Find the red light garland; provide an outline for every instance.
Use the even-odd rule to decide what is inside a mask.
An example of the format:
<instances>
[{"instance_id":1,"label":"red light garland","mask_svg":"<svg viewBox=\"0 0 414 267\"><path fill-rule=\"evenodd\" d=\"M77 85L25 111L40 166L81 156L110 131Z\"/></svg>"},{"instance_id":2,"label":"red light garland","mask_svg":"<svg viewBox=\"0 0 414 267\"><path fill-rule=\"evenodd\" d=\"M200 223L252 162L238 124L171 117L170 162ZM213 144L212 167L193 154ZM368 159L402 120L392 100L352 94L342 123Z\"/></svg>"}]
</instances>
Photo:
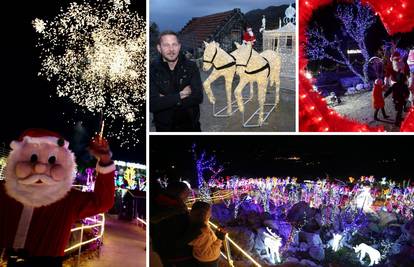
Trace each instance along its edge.
<instances>
[{"instance_id":1,"label":"red light garland","mask_svg":"<svg viewBox=\"0 0 414 267\"><path fill-rule=\"evenodd\" d=\"M306 77L306 68L308 61L305 51L306 37L305 33L308 27L308 24L314 11L325 5L331 4L334 0L307 0L305 1L300 1L299 20L299 40L300 38L299 65L300 70L299 77L299 130L303 132L307 131L310 132L328 131L337 132L351 132L384 131L384 127L369 127L368 125L343 117L333 110L329 108L321 95L313 90L313 80ZM380 17L388 33L392 35L398 32L408 32L413 30L414 26L414 1L408 0L361 0L365 4L369 4ZM411 109L401 126L400 131L405 132L414 132L414 108ZM344 2L354 2L349 0Z\"/></svg>"}]
</instances>

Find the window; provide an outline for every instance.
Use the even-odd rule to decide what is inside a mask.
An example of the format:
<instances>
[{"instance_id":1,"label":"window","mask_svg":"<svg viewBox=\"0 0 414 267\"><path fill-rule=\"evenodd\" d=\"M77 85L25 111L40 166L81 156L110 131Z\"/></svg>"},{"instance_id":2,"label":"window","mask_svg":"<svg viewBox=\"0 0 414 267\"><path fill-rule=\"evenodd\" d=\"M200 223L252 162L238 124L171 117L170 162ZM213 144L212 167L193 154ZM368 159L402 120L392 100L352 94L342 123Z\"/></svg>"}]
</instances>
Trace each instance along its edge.
<instances>
[{"instance_id":1,"label":"window","mask_svg":"<svg viewBox=\"0 0 414 267\"><path fill-rule=\"evenodd\" d=\"M286 48L291 49L292 49L293 44L293 40L292 36L287 36L286 44Z\"/></svg>"}]
</instances>

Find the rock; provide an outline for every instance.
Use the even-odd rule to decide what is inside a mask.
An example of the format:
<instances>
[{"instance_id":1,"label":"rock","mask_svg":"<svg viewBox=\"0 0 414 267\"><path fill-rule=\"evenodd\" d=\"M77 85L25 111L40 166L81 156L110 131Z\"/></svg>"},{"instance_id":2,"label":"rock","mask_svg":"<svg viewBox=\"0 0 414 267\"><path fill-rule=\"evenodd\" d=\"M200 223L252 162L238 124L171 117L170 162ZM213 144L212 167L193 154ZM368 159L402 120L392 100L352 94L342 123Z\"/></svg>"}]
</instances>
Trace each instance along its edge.
<instances>
[{"instance_id":1,"label":"rock","mask_svg":"<svg viewBox=\"0 0 414 267\"><path fill-rule=\"evenodd\" d=\"M299 260L297 258L293 257L288 257L285 261L285 262L294 263L299 263Z\"/></svg>"},{"instance_id":2,"label":"rock","mask_svg":"<svg viewBox=\"0 0 414 267\"><path fill-rule=\"evenodd\" d=\"M372 231L376 233L380 233L381 231L381 230L378 224L374 223L369 223L368 228Z\"/></svg>"},{"instance_id":3,"label":"rock","mask_svg":"<svg viewBox=\"0 0 414 267\"><path fill-rule=\"evenodd\" d=\"M320 246L311 246L309 250L309 255L314 259L318 261L323 261L325 256L324 251L322 243Z\"/></svg>"},{"instance_id":4,"label":"rock","mask_svg":"<svg viewBox=\"0 0 414 267\"><path fill-rule=\"evenodd\" d=\"M410 241L414 242L414 219L411 219L410 221L406 223L402 229L403 229L403 230L407 235Z\"/></svg>"},{"instance_id":5,"label":"rock","mask_svg":"<svg viewBox=\"0 0 414 267\"><path fill-rule=\"evenodd\" d=\"M349 87L348 89L347 87L346 95L351 95L356 93L356 89L353 87Z\"/></svg>"},{"instance_id":6,"label":"rock","mask_svg":"<svg viewBox=\"0 0 414 267\"><path fill-rule=\"evenodd\" d=\"M249 226L254 229L255 229L261 226L262 224L262 223L259 217L249 215L249 216L246 217L247 221L247 226Z\"/></svg>"},{"instance_id":7,"label":"rock","mask_svg":"<svg viewBox=\"0 0 414 267\"><path fill-rule=\"evenodd\" d=\"M392 254L396 254L400 253L401 249L401 244L397 243L396 243L392 245L390 252Z\"/></svg>"},{"instance_id":8,"label":"rock","mask_svg":"<svg viewBox=\"0 0 414 267\"><path fill-rule=\"evenodd\" d=\"M379 223L380 219L378 215L374 213L366 213L366 217L369 222Z\"/></svg>"},{"instance_id":9,"label":"rock","mask_svg":"<svg viewBox=\"0 0 414 267\"><path fill-rule=\"evenodd\" d=\"M311 260L303 259L300 261L300 264L302 264L306 266L313 267L317 267L318 265L312 261Z\"/></svg>"},{"instance_id":10,"label":"rock","mask_svg":"<svg viewBox=\"0 0 414 267\"><path fill-rule=\"evenodd\" d=\"M299 245L299 250L302 251L307 251L309 249L309 245L304 242L301 242Z\"/></svg>"},{"instance_id":11,"label":"rock","mask_svg":"<svg viewBox=\"0 0 414 267\"><path fill-rule=\"evenodd\" d=\"M357 84L355 88L355 89L359 91L363 89L364 89L364 88L363 84Z\"/></svg>"},{"instance_id":12,"label":"rock","mask_svg":"<svg viewBox=\"0 0 414 267\"><path fill-rule=\"evenodd\" d=\"M255 236L253 232L247 228L245 227L227 227L226 229L229 233L229 234L236 243L246 251L250 251L254 248L255 242Z\"/></svg>"},{"instance_id":13,"label":"rock","mask_svg":"<svg viewBox=\"0 0 414 267\"><path fill-rule=\"evenodd\" d=\"M301 231L301 236L303 236L306 241L308 245L313 246L311 245L318 246L323 244L323 243L319 235L319 234L314 233L302 232Z\"/></svg>"},{"instance_id":14,"label":"rock","mask_svg":"<svg viewBox=\"0 0 414 267\"><path fill-rule=\"evenodd\" d=\"M226 224L233 219L232 214L232 212L224 205L213 205L212 208L212 217L219 219L220 222L224 224Z\"/></svg>"},{"instance_id":15,"label":"rock","mask_svg":"<svg viewBox=\"0 0 414 267\"><path fill-rule=\"evenodd\" d=\"M390 225L384 230L383 234L384 233L385 238L391 240L395 241L400 236L402 232L401 227L401 225Z\"/></svg>"},{"instance_id":16,"label":"rock","mask_svg":"<svg viewBox=\"0 0 414 267\"><path fill-rule=\"evenodd\" d=\"M302 201L293 205L291 209L288 212L286 217L287 221L293 224L303 224L306 216L307 220L314 217L316 213L316 210L311 208L307 202Z\"/></svg>"},{"instance_id":17,"label":"rock","mask_svg":"<svg viewBox=\"0 0 414 267\"><path fill-rule=\"evenodd\" d=\"M379 211L378 213L379 219L379 226L384 227L388 225L389 224L397 222L397 218L395 214L383 211Z\"/></svg>"}]
</instances>

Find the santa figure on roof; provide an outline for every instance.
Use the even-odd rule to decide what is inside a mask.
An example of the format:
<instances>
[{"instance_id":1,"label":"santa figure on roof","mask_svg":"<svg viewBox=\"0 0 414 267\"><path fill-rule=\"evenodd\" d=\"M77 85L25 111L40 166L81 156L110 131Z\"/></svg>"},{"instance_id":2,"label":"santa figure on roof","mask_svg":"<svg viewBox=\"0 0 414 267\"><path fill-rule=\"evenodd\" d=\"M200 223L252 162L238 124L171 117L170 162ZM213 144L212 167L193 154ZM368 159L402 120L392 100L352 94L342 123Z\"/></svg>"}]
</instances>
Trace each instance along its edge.
<instances>
[{"instance_id":1,"label":"santa figure on roof","mask_svg":"<svg viewBox=\"0 0 414 267\"><path fill-rule=\"evenodd\" d=\"M253 32L252 27L248 26L247 26L245 31L243 35L243 44L247 44L249 41L253 47L256 41L256 38Z\"/></svg>"}]
</instances>

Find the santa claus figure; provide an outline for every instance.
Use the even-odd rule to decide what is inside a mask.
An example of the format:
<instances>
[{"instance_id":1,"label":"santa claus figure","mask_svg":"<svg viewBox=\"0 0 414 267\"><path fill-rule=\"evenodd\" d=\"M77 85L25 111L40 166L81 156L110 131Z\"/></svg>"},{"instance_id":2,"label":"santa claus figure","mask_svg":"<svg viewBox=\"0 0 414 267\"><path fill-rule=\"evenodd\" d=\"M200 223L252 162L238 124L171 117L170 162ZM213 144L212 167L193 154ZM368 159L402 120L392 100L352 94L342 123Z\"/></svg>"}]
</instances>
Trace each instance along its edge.
<instances>
[{"instance_id":1,"label":"santa claus figure","mask_svg":"<svg viewBox=\"0 0 414 267\"><path fill-rule=\"evenodd\" d=\"M391 62L390 62L386 68L385 79L386 77L386 83L388 86L392 86L393 84L397 82L397 77L399 73L403 73L404 75L404 81L402 82L406 83L409 75L409 68L407 64L406 64L398 51L395 51L392 55L390 59Z\"/></svg>"},{"instance_id":2,"label":"santa claus figure","mask_svg":"<svg viewBox=\"0 0 414 267\"><path fill-rule=\"evenodd\" d=\"M252 45L253 46L255 44L256 40L256 38L253 32L251 27L247 27L246 30L243 35L243 44L247 44L249 41Z\"/></svg>"},{"instance_id":3,"label":"santa claus figure","mask_svg":"<svg viewBox=\"0 0 414 267\"><path fill-rule=\"evenodd\" d=\"M69 240L73 223L77 220L103 212L112 207L114 199L114 175L115 167L111 159L111 155L108 144L105 140L98 137L93 139L90 145L90 153L98 159L96 168L97 176L94 192L82 192L71 187L75 177L76 169L74 154L68 149L69 143L56 133L45 130L34 129L25 131L19 139L11 143L12 150L8 156L6 168L5 183L0 183L0 248L7 248L8 266L61 266L65 248Z\"/></svg>"}]
</instances>

